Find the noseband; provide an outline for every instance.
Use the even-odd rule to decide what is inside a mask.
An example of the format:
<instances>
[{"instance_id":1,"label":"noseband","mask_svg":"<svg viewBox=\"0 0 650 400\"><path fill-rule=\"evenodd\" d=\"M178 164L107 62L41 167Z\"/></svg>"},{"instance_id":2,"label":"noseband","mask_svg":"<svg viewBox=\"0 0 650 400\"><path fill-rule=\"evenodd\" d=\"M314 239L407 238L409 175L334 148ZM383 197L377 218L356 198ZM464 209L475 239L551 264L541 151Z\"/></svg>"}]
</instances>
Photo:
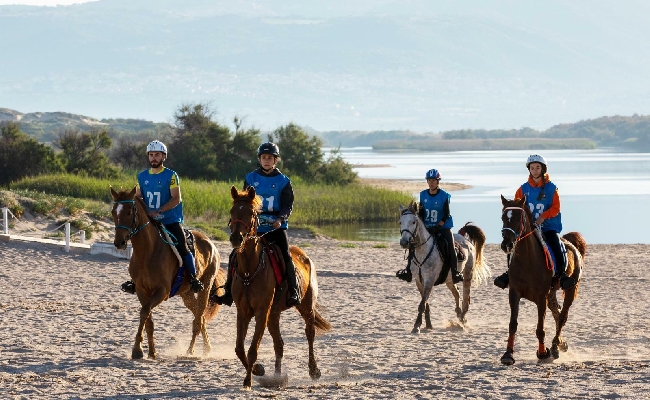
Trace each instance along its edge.
<instances>
[{"instance_id":1,"label":"noseband","mask_svg":"<svg viewBox=\"0 0 650 400\"><path fill-rule=\"evenodd\" d=\"M234 231L233 226L238 223L242 224L245 228L245 232L244 239L245 239L253 235L257 229L258 219L257 217L258 215L257 211L254 208L252 211L252 216L251 221L247 222L240 219L230 219L229 224L230 229L232 234Z\"/></svg>"},{"instance_id":2,"label":"noseband","mask_svg":"<svg viewBox=\"0 0 650 400\"><path fill-rule=\"evenodd\" d=\"M121 200L117 201L114 201L114 204L122 204L131 203L133 211L133 219L131 227L124 225L115 225L116 230L119 228L127 230L129 234L127 241L129 240L136 234L149 224L150 220L149 220L137 229L133 229L137 226L137 208L134 200ZM119 215L118 218L119 221Z\"/></svg>"},{"instance_id":3,"label":"noseband","mask_svg":"<svg viewBox=\"0 0 650 400\"><path fill-rule=\"evenodd\" d=\"M520 241L528 236L533 233L533 230L525 234L526 224L526 210L521 207L507 207L503 209L502 217L508 211L516 210L521 212L520 225L519 232L515 232L515 230L511 228L507 227L503 227L501 231L502 231L502 236L505 240L504 232L508 231L513 233L515 239L515 243Z\"/></svg>"}]
</instances>

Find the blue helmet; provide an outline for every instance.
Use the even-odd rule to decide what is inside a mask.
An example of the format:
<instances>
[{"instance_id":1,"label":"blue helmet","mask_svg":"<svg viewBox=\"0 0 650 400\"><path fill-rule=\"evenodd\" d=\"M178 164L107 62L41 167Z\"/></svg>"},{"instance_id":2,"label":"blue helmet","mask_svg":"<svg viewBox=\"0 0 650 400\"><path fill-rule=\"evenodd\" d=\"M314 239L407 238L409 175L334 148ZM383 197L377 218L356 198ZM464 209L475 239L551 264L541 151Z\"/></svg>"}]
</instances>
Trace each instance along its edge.
<instances>
[{"instance_id":1,"label":"blue helmet","mask_svg":"<svg viewBox=\"0 0 650 400\"><path fill-rule=\"evenodd\" d=\"M441 176L438 170L436 169L430 169L426 174L426 179L435 179L440 180L441 178Z\"/></svg>"}]
</instances>

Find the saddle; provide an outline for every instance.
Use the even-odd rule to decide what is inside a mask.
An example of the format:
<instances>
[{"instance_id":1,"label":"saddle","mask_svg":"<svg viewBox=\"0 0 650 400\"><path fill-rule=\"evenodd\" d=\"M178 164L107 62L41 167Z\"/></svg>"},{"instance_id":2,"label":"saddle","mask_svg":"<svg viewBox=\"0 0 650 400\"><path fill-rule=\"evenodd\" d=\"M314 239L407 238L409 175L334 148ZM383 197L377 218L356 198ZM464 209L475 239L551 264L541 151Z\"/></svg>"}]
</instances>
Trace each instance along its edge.
<instances>
[{"instance_id":1,"label":"saddle","mask_svg":"<svg viewBox=\"0 0 650 400\"><path fill-rule=\"evenodd\" d=\"M272 267L277 285L281 286L282 282L285 281L284 277L286 269L283 257L282 257L280 248L276 244L267 242L265 241L263 248L263 252L267 255ZM237 266L236 250L234 248L229 257L229 271L234 276Z\"/></svg>"},{"instance_id":2,"label":"saddle","mask_svg":"<svg viewBox=\"0 0 650 400\"><path fill-rule=\"evenodd\" d=\"M447 241L439 232L435 232L434 236L439 253L445 264L449 258ZM460 244L454 241L454 247L456 252L457 258L459 262L465 261L467 257L466 250L460 246Z\"/></svg>"}]
</instances>

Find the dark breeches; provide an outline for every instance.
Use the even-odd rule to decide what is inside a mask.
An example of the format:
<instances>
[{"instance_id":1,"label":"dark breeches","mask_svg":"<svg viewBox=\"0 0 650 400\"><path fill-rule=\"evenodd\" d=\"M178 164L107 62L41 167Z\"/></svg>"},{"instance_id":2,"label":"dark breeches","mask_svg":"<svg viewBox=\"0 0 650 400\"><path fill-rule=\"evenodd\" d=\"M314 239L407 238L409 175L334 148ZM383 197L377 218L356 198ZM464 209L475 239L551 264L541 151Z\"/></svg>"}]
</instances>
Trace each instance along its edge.
<instances>
[{"instance_id":1,"label":"dark breeches","mask_svg":"<svg viewBox=\"0 0 650 400\"><path fill-rule=\"evenodd\" d=\"M189 248L187 247L185 235L182 226L179 222L174 223L165 224L165 228L172 234L173 234L176 239L177 243L176 247L181 257L186 256L189 252Z\"/></svg>"},{"instance_id":2,"label":"dark breeches","mask_svg":"<svg viewBox=\"0 0 650 400\"><path fill-rule=\"evenodd\" d=\"M280 249L285 263L291 262L291 257L289 251L288 235L286 229L277 229L265 234L264 236L268 241L276 244Z\"/></svg>"},{"instance_id":3,"label":"dark breeches","mask_svg":"<svg viewBox=\"0 0 650 400\"><path fill-rule=\"evenodd\" d=\"M549 247L554 254L558 267L558 272L564 271L566 270L567 260L565 255L561 248L560 240L560 234L553 230L543 232L543 236Z\"/></svg>"}]
</instances>

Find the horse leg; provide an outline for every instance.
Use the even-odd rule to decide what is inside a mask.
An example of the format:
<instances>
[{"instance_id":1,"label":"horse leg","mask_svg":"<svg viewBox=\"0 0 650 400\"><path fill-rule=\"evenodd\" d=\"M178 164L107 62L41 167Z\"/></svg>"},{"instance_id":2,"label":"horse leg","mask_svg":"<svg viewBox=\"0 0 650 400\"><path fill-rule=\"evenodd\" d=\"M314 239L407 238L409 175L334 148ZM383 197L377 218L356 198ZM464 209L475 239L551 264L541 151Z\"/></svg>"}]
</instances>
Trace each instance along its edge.
<instances>
[{"instance_id":1,"label":"horse leg","mask_svg":"<svg viewBox=\"0 0 650 400\"><path fill-rule=\"evenodd\" d=\"M143 333L146 324L146 331L149 349L148 352L148 357L154 359L156 358L154 339L154 325L151 316L152 309L154 308L162 302L165 296L165 290L161 289L157 289L147 301L144 297L144 295L138 294L138 296L142 305L140 312L140 320L135 339L135 343L132 350L132 359L142 359L144 355L142 347Z\"/></svg>"},{"instance_id":2,"label":"horse leg","mask_svg":"<svg viewBox=\"0 0 650 400\"><path fill-rule=\"evenodd\" d=\"M305 333L308 341L309 353L309 376L314 380L320 379L321 375L320 369L318 368L315 356L314 349L314 343L316 332L316 327L315 315L313 307L311 304L307 304L304 311L301 309L300 311L304 321L305 321Z\"/></svg>"},{"instance_id":3,"label":"horse leg","mask_svg":"<svg viewBox=\"0 0 650 400\"><path fill-rule=\"evenodd\" d=\"M514 347L515 337L517 330L518 324L517 320L519 311L520 297L514 290L510 289L509 294L509 301L511 312L509 327L509 334L508 338L506 351L501 358L501 362L506 365L511 365L515 363L514 355Z\"/></svg>"},{"instance_id":4,"label":"horse leg","mask_svg":"<svg viewBox=\"0 0 650 400\"><path fill-rule=\"evenodd\" d=\"M556 334L553 340L551 351L553 357L557 359L559 356L559 350L564 352L568 350L568 344L561 338L561 334L562 330L568 319L568 313L571 306L576 296L577 286L570 289L565 291L565 296L561 312L560 312L557 324L556 325Z\"/></svg>"},{"instance_id":5,"label":"horse leg","mask_svg":"<svg viewBox=\"0 0 650 400\"><path fill-rule=\"evenodd\" d=\"M425 309L424 313L425 319L425 329L427 330L431 330L433 329L431 321L430 312L430 307L428 302L426 303L425 304Z\"/></svg>"},{"instance_id":6,"label":"horse leg","mask_svg":"<svg viewBox=\"0 0 650 400\"><path fill-rule=\"evenodd\" d=\"M205 311L206 311L208 304L209 289L205 289L195 298L193 294L189 291L181 295L181 296L186 307L193 313L194 317L192 325L192 337L187 352L188 355L193 355L194 351L195 343L199 333L202 333L203 345L203 353L208 354L211 350L211 346L206 327Z\"/></svg>"},{"instance_id":7,"label":"horse leg","mask_svg":"<svg viewBox=\"0 0 650 400\"><path fill-rule=\"evenodd\" d=\"M462 311L460 307L460 293L457 287L453 282L451 279L447 279L445 283L448 289L449 289L453 296L455 301L455 311L460 321L462 317Z\"/></svg>"},{"instance_id":8,"label":"horse leg","mask_svg":"<svg viewBox=\"0 0 650 400\"><path fill-rule=\"evenodd\" d=\"M235 352L237 356L242 363L244 367L248 373L248 361L245 352L244 344L246 337L249 325L252 315L246 315L238 310L237 315L237 326L236 343Z\"/></svg>"},{"instance_id":9,"label":"horse leg","mask_svg":"<svg viewBox=\"0 0 650 400\"><path fill-rule=\"evenodd\" d=\"M552 314L555 321L556 327L556 329L559 323L559 318L561 309L557 300L557 296L556 295L557 291L555 290L551 290L548 295L547 298L548 307L551 311Z\"/></svg>"},{"instance_id":10,"label":"horse leg","mask_svg":"<svg viewBox=\"0 0 650 400\"><path fill-rule=\"evenodd\" d=\"M275 374L281 374L282 367L281 366L283 356L284 344L281 334L280 327L280 312L274 312L269 316L268 323L268 329L273 341L275 356Z\"/></svg>"},{"instance_id":11,"label":"horse leg","mask_svg":"<svg viewBox=\"0 0 650 400\"><path fill-rule=\"evenodd\" d=\"M248 364L247 373L243 385L246 388L250 389L252 386L252 374L258 375L264 375L264 367L260 364L255 364L258 355L258 351L262 337L267 326L270 311L272 303L267 308L262 310L257 310L255 317L255 327L247 355Z\"/></svg>"},{"instance_id":12,"label":"horse leg","mask_svg":"<svg viewBox=\"0 0 650 400\"><path fill-rule=\"evenodd\" d=\"M538 312L538 320L536 332L536 335L538 339L538 349L536 353L538 359L542 360L548 358L551 354L550 349L545 347L545 335L544 324L546 312L547 304L547 296L542 296L536 301Z\"/></svg>"}]
</instances>

